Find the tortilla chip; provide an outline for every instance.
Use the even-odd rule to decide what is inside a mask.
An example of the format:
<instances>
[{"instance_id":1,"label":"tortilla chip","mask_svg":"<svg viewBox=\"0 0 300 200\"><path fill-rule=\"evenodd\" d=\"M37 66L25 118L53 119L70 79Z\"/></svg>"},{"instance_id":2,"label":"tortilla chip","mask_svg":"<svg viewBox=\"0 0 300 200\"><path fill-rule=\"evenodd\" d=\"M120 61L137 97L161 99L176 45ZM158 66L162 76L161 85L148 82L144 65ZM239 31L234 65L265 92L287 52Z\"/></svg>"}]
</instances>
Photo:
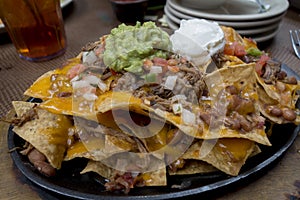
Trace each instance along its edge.
<instances>
[{"instance_id":1,"label":"tortilla chip","mask_svg":"<svg viewBox=\"0 0 300 200\"><path fill-rule=\"evenodd\" d=\"M61 98L57 97L53 97L47 100L42 102L40 105L40 107L53 113L66 115L70 115L74 116L81 117L94 121L97 121L97 114L93 109L89 110L81 111L77 109L74 109L73 100L72 95L71 97L67 97Z\"/></svg>"},{"instance_id":2,"label":"tortilla chip","mask_svg":"<svg viewBox=\"0 0 300 200\"><path fill-rule=\"evenodd\" d=\"M160 162L160 167L156 169L158 170L145 172L139 174L137 179L143 182L145 187L146 186L163 186L167 185L166 172L166 166L165 168L162 162ZM106 165L101 162L91 161L89 161L87 166L81 171L81 175L82 174L89 172L94 172L98 174L103 177L108 179L113 176L115 169L112 168Z\"/></svg>"},{"instance_id":3,"label":"tortilla chip","mask_svg":"<svg viewBox=\"0 0 300 200\"><path fill-rule=\"evenodd\" d=\"M267 118L271 121L278 124L293 123L297 125L300 124L300 118L299 114L294 121L289 121L284 118L281 116L277 116L271 115L268 111L267 107L270 106L275 106L281 109L282 109L286 108L291 109L288 105L283 105L273 98L269 96L264 88L260 86L257 91L258 91L259 97L259 104L260 112ZM296 108L291 110L295 110L296 112Z\"/></svg>"},{"instance_id":4,"label":"tortilla chip","mask_svg":"<svg viewBox=\"0 0 300 200\"><path fill-rule=\"evenodd\" d=\"M27 122L20 127L14 126L13 131L26 141L32 145L43 154L45 155L51 165L55 168L59 169L63 160L65 152L67 148L68 132L68 128L72 127L72 123L70 119L66 116L54 114L42 109L38 107L36 109L38 116L38 118ZM13 104L17 114L20 117L35 105L35 103L16 101L14 101Z\"/></svg>"},{"instance_id":5,"label":"tortilla chip","mask_svg":"<svg viewBox=\"0 0 300 200\"><path fill-rule=\"evenodd\" d=\"M284 85L285 90L283 91L279 91L279 89L273 84L268 84L264 83L264 80L258 76L258 75L256 72L257 79L259 83L264 89L267 95L271 98L277 101L281 105L291 108L291 109L295 109L296 102L299 96L297 93L298 90L300 90L300 83L298 80L298 84L289 84L278 81L279 83Z\"/></svg>"},{"instance_id":6,"label":"tortilla chip","mask_svg":"<svg viewBox=\"0 0 300 200\"><path fill-rule=\"evenodd\" d=\"M215 140L199 141L192 145L188 150L182 157L182 159L192 159L201 160L206 162L210 164L216 168L230 175L237 176L241 168L245 163L247 159L251 154L255 150L256 146L254 142L246 139L226 138Z\"/></svg>"},{"instance_id":7,"label":"tortilla chip","mask_svg":"<svg viewBox=\"0 0 300 200\"><path fill-rule=\"evenodd\" d=\"M29 97L39 98L43 100L45 100L54 97L56 93L61 92L66 92L64 93L72 92L72 87L66 85L59 90L61 91L56 91L56 89L52 88L52 81L51 83L52 76L63 75L64 77L69 70L71 68L75 65L80 63L80 58L74 58L70 60L62 67L48 72L47 72L40 77L25 91L24 95L31 96Z\"/></svg>"},{"instance_id":8,"label":"tortilla chip","mask_svg":"<svg viewBox=\"0 0 300 200\"><path fill-rule=\"evenodd\" d=\"M82 142L83 141L77 141L73 144L67 149L66 155L64 158L65 161L71 160L75 158L86 158L95 161L100 161L107 158L108 157L121 152L128 151L128 149L123 149L117 146L110 141L107 138L105 144L100 144L98 139L98 144L96 145L95 146L96 141L93 146L91 145L93 144L88 144L88 148L87 149L87 144ZM107 136L105 137L109 138L112 136ZM115 137L113 140L117 140Z\"/></svg>"},{"instance_id":9,"label":"tortilla chip","mask_svg":"<svg viewBox=\"0 0 300 200\"><path fill-rule=\"evenodd\" d=\"M259 143L267 145L271 145L263 129L256 129L252 131L246 133L242 133L236 130L230 130L224 126L220 127L219 133L215 132L212 133L208 126L203 126L200 124L184 124L181 116L170 112L159 110L161 109L154 109L142 103L141 99L134 97L130 93L120 92L108 92L107 94L101 95L96 103L97 109L99 111L98 115L98 119L100 123L105 123L106 119L100 116L109 111L113 110L128 109L134 112L145 115L149 115L149 113L153 113L154 117L163 121L165 120L169 123L174 125L187 134L193 137L201 139L210 139L230 137L233 138L243 138L250 139ZM194 113L201 113L201 107L195 108ZM251 70L247 71L251 73ZM255 91L254 95L257 95ZM259 116L259 110L258 113Z\"/></svg>"},{"instance_id":10,"label":"tortilla chip","mask_svg":"<svg viewBox=\"0 0 300 200\"><path fill-rule=\"evenodd\" d=\"M78 141L77 141L70 146L69 146L66 152L66 154L64 158L65 161L67 161L71 160L75 158L86 158L90 159L95 160L95 159L87 149L83 143L84 142Z\"/></svg>"},{"instance_id":11,"label":"tortilla chip","mask_svg":"<svg viewBox=\"0 0 300 200\"><path fill-rule=\"evenodd\" d=\"M184 124L181 116L170 112L164 111L158 108L153 108L143 103L142 99L133 96L132 94L124 92L108 92L98 97L96 104L96 110L100 113L100 115L109 111L114 110L129 110L136 113L144 115L149 116L149 112L153 118L163 121L167 120L169 123L174 125L184 132L190 135L195 135L201 130L201 126L197 124Z\"/></svg>"},{"instance_id":12,"label":"tortilla chip","mask_svg":"<svg viewBox=\"0 0 300 200\"><path fill-rule=\"evenodd\" d=\"M254 113L251 114L260 117L260 114L258 102L257 86L254 68L255 64L251 63L252 64L246 64L233 66L220 69L206 76L205 79L209 92L211 99L212 97L211 103L213 106L214 102L220 102L221 100L218 96L220 91L221 91L228 86L234 85L240 92L239 93L242 97L249 100L254 103ZM202 135L197 138L207 139L222 138L243 138L252 140L265 145L271 145L263 128L255 128L249 132L243 133L241 131L228 128L222 124L217 128L212 128L206 125ZM238 76L232 76L232 74L238 74ZM224 118L226 114L224 110Z\"/></svg>"},{"instance_id":13,"label":"tortilla chip","mask_svg":"<svg viewBox=\"0 0 300 200\"><path fill-rule=\"evenodd\" d=\"M83 119L75 119L75 125L79 132L79 136L81 140L76 141L68 147L64 160L69 160L73 159L77 157L86 158L96 161L100 161L120 152L136 151L137 147L136 143L123 133L103 126L94 122ZM92 127L95 125L96 123L96 127Z\"/></svg>"},{"instance_id":14,"label":"tortilla chip","mask_svg":"<svg viewBox=\"0 0 300 200\"><path fill-rule=\"evenodd\" d=\"M236 32L233 28L225 26L221 26L221 30L222 29L224 33L225 39L226 42L229 43L237 42L242 43L243 41L242 37Z\"/></svg>"},{"instance_id":15,"label":"tortilla chip","mask_svg":"<svg viewBox=\"0 0 300 200\"><path fill-rule=\"evenodd\" d=\"M241 37L241 36L236 30L231 27L223 26L221 26L222 29L224 33L226 44L227 45L229 45L235 42L237 42L241 44L245 47L245 49L253 48L257 48L257 43L253 40L245 37Z\"/></svg>"},{"instance_id":16,"label":"tortilla chip","mask_svg":"<svg viewBox=\"0 0 300 200\"><path fill-rule=\"evenodd\" d=\"M185 160L185 163L183 168L176 169L178 170L174 172L172 170L168 170L169 175L186 175L199 174L203 174L210 173L218 171L218 169L217 169L211 165L206 162L199 160L187 159L189 160Z\"/></svg>"}]
</instances>

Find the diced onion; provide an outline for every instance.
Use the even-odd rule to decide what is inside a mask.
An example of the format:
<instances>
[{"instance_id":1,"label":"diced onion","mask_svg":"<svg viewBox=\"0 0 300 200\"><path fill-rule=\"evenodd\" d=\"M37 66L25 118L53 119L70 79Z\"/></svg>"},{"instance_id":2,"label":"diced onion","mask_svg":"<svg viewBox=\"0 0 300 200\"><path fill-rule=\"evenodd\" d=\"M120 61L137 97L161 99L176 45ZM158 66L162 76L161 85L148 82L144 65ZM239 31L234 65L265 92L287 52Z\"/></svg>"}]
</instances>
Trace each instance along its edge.
<instances>
[{"instance_id":1,"label":"diced onion","mask_svg":"<svg viewBox=\"0 0 300 200\"><path fill-rule=\"evenodd\" d=\"M96 76L92 75L88 75L84 77L83 80L87 81L89 84L94 85L98 85L98 84L100 80L101 79Z\"/></svg>"},{"instance_id":2,"label":"diced onion","mask_svg":"<svg viewBox=\"0 0 300 200\"><path fill-rule=\"evenodd\" d=\"M166 80L164 85L167 89L172 90L173 90L176 84L177 76L168 76Z\"/></svg>"},{"instance_id":3,"label":"diced onion","mask_svg":"<svg viewBox=\"0 0 300 200\"><path fill-rule=\"evenodd\" d=\"M108 89L107 85L102 81L100 79L97 85L99 89L103 92L107 91Z\"/></svg>"},{"instance_id":4,"label":"diced onion","mask_svg":"<svg viewBox=\"0 0 300 200\"><path fill-rule=\"evenodd\" d=\"M144 100L144 104L150 106L151 104L150 100L146 99Z\"/></svg>"},{"instance_id":5,"label":"diced onion","mask_svg":"<svg viewBox=\"0 0 300 200\"><path fill-rule=\"evenodd\" d=\"M92 101L97 99L97 96L95 94L91 93L85 93L84 95L83 93L83 98L84 98L89 101Z\"/></svg>"},{"instance_id":6,"label":"diced onion","mask_svg":"<svg viewBox=\"0 0 300 200\"><path fill-rule=\"evenodd\" d=\"M97 59L97 57L93 51L88 51L90 52L83 52L82 58L82 62L88 64L88 65L92 65Z\"/></svg>"},{"instance_id":7,"label":"diced onion","mask_svg":"<svg viewBox=\"0 0 300 200\"><path fill-rule=\"evenodd\" d=\"M185 124L195 124L196 120L196 118L195 114L186 109L182 109L182 119Z\"/></svg>"},{"instance_id":8,"label":"diced onion","mask_svg":"<svg viewBox=\"0 0 300 200\"><path fill-rule=\"evenodd\" d=\"M201 100L205 101L206 100L212 100L212 97L210 96L203 96L202 95Z\"/></svg>"},{"instance_id":9,"label":"diced onion","mask_svg":"<svg viewBox=\"0 0 300 200\"><path fill-rule=\"evenodd\" d=\"M77 89L87 87L91 86L90 85L87 81L81 80L77 81L72 82L72 85L73 89Z\"/></svg>"},{"instance_id":10,"label":"diced onion","mask_svg":"<svg viewBox=\"0 0 300 200\"><path fill-rule=\"evenodd\" d=\"M160 66L151 66L150 73L152 73L157 74L162 73L162 67Z\"/></svg>"},{"instance_id":11,"label":"diced onion","mask_svg":"<svg viewBox=\"0 0 300 200\"><path fill-rule=\"evenodd\" d=\"M80 78L77 74L75 77L70 80L70 82L78 81Z\"/></svg>"},{"instance_id":12,"label":"diced onion","mask_svg":"<svg viewBox=\"0 0 300 200\"><path fill-rule=\"evenodd\" d=\"M183 108L182 105L183 104L177 103L172 105L172 109L174 114L178 114L182 113Z\"/></svg>"},{"instance_id":13,"label":"diced onion","mask_svg":"<svg viewBox=\"0 0 300 200\"><path fill-rule=\"evenodd\" d=\"M177 94L179 95L176 95L172 97L171 98L171 103L178 102L179 102L183 100L183 101L187 99L187 97L186 96L182 94Z\"/></svg>"}]
</instances>

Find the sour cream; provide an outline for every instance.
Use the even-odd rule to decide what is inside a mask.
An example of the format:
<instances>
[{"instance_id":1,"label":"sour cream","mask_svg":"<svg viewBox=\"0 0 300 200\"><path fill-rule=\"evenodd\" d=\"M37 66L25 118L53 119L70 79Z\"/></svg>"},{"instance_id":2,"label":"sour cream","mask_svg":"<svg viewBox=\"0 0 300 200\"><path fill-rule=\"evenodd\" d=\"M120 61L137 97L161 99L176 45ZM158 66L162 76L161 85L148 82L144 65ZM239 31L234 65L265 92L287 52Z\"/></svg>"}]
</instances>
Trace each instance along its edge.
<instances>
[{"instance_id":1,"label":"sour cream","mask_svg":"<svg viewBox=\"0 0 300 200\"><path fill-rule=\"evenodd\" d=\"M193 62L198 66L206 65L210 60L212 55L224 49L225 41L224 34L220 26L216 22L212 22L202 19L191 19L189 20L181 20L180 27L179 29L175 31L173 35L171 35L170 39L172 43L172 47L174 52L186 57L189 60Z\"/></svg>"}]
</instances>

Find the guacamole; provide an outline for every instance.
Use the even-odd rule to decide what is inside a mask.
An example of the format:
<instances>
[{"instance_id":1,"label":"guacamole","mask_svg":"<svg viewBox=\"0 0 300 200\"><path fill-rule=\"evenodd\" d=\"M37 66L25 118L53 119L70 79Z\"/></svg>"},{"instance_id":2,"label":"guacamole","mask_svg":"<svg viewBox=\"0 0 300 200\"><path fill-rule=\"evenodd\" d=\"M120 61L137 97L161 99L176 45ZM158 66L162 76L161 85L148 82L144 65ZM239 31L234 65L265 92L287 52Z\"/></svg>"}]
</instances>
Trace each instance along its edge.
<instances>
[{"instance_id":1,"label":"guacamole","mask_svg":"<svg viewBox=\"0 0 300 200\"><path fill-rule=\"evenodd\" d=\"M134 73L140 73L144 70L142 68L144 59L149 58L156 57L167 58L168 53L171 49L171 44L168 33L165 32L156 26L154 22L145 22L142 26L139 21L135 26L128 26L124 24L119 25L117 28L112 29L111 34L107 38L105 42L105 49L103 57L104 63L112 69L118 72L124 69L126 71Z\"/></svg>"}]
</instances>

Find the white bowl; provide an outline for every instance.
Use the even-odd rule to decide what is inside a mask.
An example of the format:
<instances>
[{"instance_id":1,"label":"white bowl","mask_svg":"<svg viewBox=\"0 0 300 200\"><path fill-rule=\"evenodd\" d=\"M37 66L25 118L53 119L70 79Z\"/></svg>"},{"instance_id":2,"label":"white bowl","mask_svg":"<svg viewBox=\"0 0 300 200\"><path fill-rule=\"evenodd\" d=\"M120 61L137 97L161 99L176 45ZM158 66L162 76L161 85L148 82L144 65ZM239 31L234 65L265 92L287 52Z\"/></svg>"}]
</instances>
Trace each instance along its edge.
<instances>
[{"instance_id":1,"label":"white bowl","mask_svg":"<svg viewBox=\"0 0 300 200\"><path fill-rule=\"evenodd\" d=\"M220 7L224 4L225 0L183 0L181 1L183 6L191 8L204 9L214 9Z\"/></svg>"}]
</instances>

